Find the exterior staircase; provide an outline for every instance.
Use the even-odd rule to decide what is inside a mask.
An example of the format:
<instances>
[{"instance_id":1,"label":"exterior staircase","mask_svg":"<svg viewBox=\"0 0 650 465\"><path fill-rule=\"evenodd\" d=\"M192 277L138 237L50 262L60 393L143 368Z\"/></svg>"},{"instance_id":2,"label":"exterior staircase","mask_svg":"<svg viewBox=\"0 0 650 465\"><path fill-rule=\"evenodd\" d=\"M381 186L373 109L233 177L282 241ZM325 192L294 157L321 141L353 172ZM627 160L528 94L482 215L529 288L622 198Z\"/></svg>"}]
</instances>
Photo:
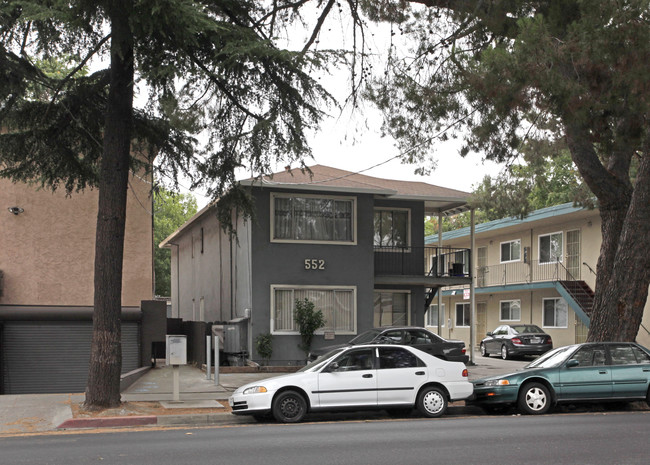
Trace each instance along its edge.
<instances>
[{"instance_id":1,"label":"exterior staircase","mask_svg":"<svg viewBox=\"0 0 650 465\"><path fill-rule=\"evenodd\" d=\"M571 306L576 310L576 305L581 311L581 312L577 311L576 312L586 326L589 327L589 320L593 307L594 293L587 283L585 281L577 280L563 280L558 282L558 290L563 297L571 304L575 304ZM583 315L580 315L582 311Z\"/></svg>"}]
</instances>

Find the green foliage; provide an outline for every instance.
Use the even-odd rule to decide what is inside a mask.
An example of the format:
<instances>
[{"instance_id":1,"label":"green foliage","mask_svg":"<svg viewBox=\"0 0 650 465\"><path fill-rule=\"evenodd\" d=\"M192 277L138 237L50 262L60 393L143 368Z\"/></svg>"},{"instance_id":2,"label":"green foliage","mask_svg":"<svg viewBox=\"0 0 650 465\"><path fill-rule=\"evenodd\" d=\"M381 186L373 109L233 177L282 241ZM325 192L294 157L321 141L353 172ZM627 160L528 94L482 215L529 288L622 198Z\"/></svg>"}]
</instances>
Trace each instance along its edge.
<instances>
[{"instance_id":1,"label":"green foliage","mask_svg":"<svg viewBox=\"0 0 650 465\"><path fill-rule=\"evenodd\" d=\"M257 353L265 360L267 364L270 359L272 355L273 349L272 347L273 337L270 333L264 333L258 335L255 340L255 344Z\"/></svg>"},{"instance_id":2,"label":"green foliage","mask_svg":"<svg viewBox=\"0 0 650 465\"><path fill-rule=\"evenodd\" d=\"M296 299L295 303L294 320L298 327L301 337L301 344L299 344L299 348L308 354L310 350L313 337L315 331L325 326L325 321L324 316L321 310L315 310L315 304L306 298L303 300Z\"/></svg>"},{"instance_id":3,"label":"green foliage","mask_svg":"<svg viewBox=\"0 0 650 465\"><path fill-rule=\"evenodd\" d=\"M159 296L171 296L171 289L170 274L171 250L167 248L159 248L158 245L197 212L197 202L192 194L174 194L161 188L154 190L154 260L155 294Z\"/></svg>"}]
</instances>

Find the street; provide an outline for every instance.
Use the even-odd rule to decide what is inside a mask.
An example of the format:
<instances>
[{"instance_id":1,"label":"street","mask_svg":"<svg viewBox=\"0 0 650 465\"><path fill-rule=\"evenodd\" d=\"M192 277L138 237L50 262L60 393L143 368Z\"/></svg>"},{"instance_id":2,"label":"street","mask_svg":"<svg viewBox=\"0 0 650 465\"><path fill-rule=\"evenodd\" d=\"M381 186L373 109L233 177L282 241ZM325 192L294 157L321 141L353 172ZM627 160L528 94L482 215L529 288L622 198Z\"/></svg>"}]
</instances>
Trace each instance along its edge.
<instances>
[{"instance_id":1,"label":"street","mask_svg":"<svg viewBox=\"0 0 650 465\"><path fill-rule=\"evenodd\" d=\"M100 434L74 434L0 438L0 464L77 465L93 463L150 465L209 464L248 465L252 464L281 465L319 463L352 465L357 464L390 465L414 463L475 464L481 463L572 464L647 464L650 451L650 412L617 412L613 413L559 414L538 417L524 416L510 416L428 419L411 419L391 421L345 421L282 425L273 424L169 430L104 432Z\"/></svg>"}]
</instances>

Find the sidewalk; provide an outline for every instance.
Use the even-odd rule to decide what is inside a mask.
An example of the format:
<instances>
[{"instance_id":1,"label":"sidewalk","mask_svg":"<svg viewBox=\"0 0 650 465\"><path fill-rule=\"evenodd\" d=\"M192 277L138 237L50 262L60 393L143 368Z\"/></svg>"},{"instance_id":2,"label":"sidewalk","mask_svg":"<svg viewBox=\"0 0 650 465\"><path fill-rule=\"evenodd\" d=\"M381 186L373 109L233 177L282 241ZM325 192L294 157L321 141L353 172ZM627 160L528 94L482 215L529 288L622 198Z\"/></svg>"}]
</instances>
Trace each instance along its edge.
<instances>
[{"instance_id":1,"label":"sidewalk","mask_svg":"<svg viewBox=\"0 0 650 465\"><path fill-rule=\"evenodd\" d=\"M248 417L234 416L230 412L227 402L230 393L240 386L254 381L282 374L265 372L247 373L220 373L219 383L215 384L214 379L208 380L204 371L192 366L180 366L180 403L173 402L173 373L171 367L160 367L151 369L122 393L122 401L131 406L140 407L133 411L126 408L109 411L110 416L76 417L72 414L84 400L84 394L6 395L0 396L0 435L51 431L59 429L140 426L147 425L156 426L230 424L240 424L253 421ZM527 360L512 360L504 361L493 357L485 358L476 353L474 366L468 366L470 380L517 370L527 364ZM155 404L151 414L136 414ZM160 414L161 408L165 409L165 414Z\"/></svg>"}]
</instances>

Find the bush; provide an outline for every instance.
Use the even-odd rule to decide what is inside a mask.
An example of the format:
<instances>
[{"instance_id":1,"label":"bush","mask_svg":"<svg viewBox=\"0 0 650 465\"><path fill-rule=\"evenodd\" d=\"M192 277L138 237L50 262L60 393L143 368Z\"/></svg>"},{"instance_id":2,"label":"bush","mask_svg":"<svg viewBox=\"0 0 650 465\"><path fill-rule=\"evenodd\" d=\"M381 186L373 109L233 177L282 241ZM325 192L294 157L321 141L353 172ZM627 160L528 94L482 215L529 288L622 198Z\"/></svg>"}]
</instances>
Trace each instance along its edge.
<instances>
[{"instance_id":1,"label":"bush","mask_svg":"<svg viewBox=\"0 0 650 465\"><path fill-rule=\"evenodd\" d=\"M268 365L270 359L273 351L272 346L272 341L273 337L269 332L264 334L260 334L256 337L255 341L257 353L264 359L266 364Z\"/></svg>"}]
</instances>

